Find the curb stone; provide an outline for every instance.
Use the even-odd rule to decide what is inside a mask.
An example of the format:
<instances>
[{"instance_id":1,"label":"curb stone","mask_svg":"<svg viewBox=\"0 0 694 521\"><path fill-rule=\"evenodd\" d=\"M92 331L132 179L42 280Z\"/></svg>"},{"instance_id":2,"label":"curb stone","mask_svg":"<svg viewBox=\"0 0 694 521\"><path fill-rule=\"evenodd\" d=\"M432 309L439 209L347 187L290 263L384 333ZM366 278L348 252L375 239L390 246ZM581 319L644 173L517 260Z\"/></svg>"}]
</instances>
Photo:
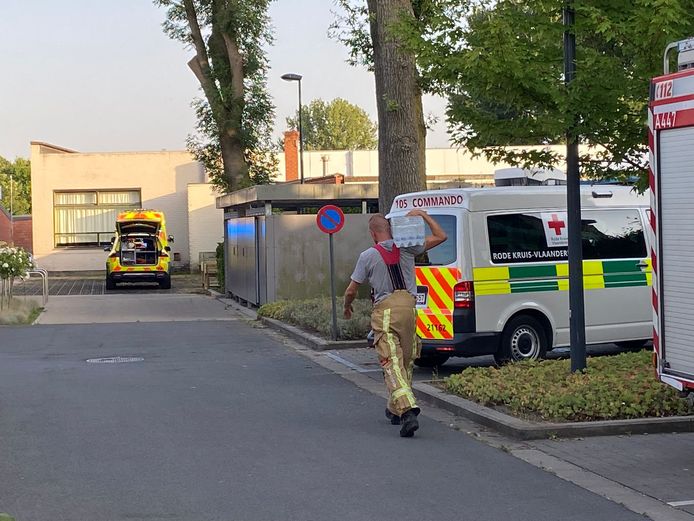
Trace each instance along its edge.
<instances>
[{"instance_id":1,"label":"curb stone","mask_svg":"<svg viewBox=\"0 0 694 521\"><path fill-rule=\"evenodd\" d=\"M362 340L355 340L337 341L327 340L307 332L299 328L287 324L277 320L265 317L259 317L259 320L265 325L273 329L283 332L295 340L317 351L322 351L336 349L362 348L367 347L366 339Z\"/></svg>"},{"instance_id":2,"label":"curb stone","mask_svg":"<svg viewBox=\"0 0 694 521\"><path fill-rule=\"evenodd\" d=\"M221 293L208 288L209 295L223 303L228 307L232 307L245 315L252 320L258 320L264 325L285 334L294 340L316 351L323 351L337 349L345 349L362 348L367 347L366 339L362 340L354 340L336 341L328 340L278 320L265 317L261 317L253 310L244 306L233 300L227 298Z\"/></svg>"},{"instance_id":3,"label":"curb stone","mask_svg":"<svg viewBox=\"0 0 694 521\"><path fill-rule=\"evenodd\" d=\"M413 383L413 389L415 394L421 401L440 408L459 416L465 417L510 437L521 440L545 439L555 437L565 438L654 433L694 432L694 416L669 417L565 423L538 423L520 419L460 397L445 392L429 383Z\"/></svg>"}]
</instances>

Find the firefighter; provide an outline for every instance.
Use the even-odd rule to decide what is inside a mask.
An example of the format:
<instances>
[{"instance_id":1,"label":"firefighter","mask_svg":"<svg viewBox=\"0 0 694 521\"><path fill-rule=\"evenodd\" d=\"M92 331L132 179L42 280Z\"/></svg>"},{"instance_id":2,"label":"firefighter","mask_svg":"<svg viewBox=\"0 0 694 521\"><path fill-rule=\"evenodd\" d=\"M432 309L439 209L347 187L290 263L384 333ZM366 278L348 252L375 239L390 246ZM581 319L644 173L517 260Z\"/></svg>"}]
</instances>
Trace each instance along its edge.
<instances>
[{"instance_id":1,"label":"firefighter","mask_svg":"<svg viewBox=\"0 0 694 521\"><path fill-rule=\"evenodd\" d=\"M359 285L368 282L372 289L374 306L371 317L371 324L374 335L374 345L378 354L389 396L385 415L393 425L401 425L400 437L412 437L419 426L417 418L420 411L411 388L412 373L414 360L419 356L421 345L416 333L416 298L415 257L447 240L446 234L437 222L422 210L413 210L407 215L422 217L431 230L431 235L425 238L425 244L400 249L394 244L388 220L382 214L374 214L369 221L369 231L375 245L361 253L344 296L344 318L350 319L353 311L352 304L357 295Z\"/></svg>"}]
</instances>

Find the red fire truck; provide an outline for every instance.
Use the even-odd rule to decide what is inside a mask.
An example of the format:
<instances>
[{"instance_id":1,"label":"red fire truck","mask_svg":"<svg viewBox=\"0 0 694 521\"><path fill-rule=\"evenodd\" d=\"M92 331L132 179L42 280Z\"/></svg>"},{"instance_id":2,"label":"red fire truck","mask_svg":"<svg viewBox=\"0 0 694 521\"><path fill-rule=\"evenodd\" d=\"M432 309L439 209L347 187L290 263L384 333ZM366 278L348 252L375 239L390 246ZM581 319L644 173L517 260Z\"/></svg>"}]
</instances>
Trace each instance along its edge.
<instances>
[{"instance_id":1,"label":"red fire truck","mask_svg":"<svg viewBox=\"0 0 694 521\"><path fill-rule=\"evenodd\" d=\"M694 391L694 38L669 44L664 54L664 74L651 80L648 120L649 126L649 170L651 201L650 223L655 237L655 248L651 253L653 269L654 350L657 374L660 380L685 393ZM675 62L676 56L677 72L670 72L670 64Z\"/></svg>"}]
</instances>

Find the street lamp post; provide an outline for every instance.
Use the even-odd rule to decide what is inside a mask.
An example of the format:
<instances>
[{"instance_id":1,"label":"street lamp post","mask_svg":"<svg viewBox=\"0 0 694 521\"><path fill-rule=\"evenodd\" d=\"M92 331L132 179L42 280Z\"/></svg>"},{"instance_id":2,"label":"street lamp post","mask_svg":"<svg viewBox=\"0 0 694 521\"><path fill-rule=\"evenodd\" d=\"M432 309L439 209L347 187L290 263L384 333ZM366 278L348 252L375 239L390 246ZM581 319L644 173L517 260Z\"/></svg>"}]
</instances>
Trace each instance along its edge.
<instances>
[{"instance_id":1,"label":"street lamp post","mask_svg":"<svg viewBox=\"0 0 694 521\"><path fill-rule=\"evenodd\" d=\"M572 372L583 371L586 367L585 312L583 278L582 232L579 157L578 143L579 139L576 132L577 116L571 111L566 131L567 151L566 157L567 171L568 254L569 284L570 355ZM564 65L567 96L571 96L570 90L575 79L576 65L575 14L573 0L565 0L563 12L564 34ZM576 110L570 102L570 111Z\"/></svg>"},{"instance_id":2,"label":"street lamp post","mask_svg":"<svg viewBox=\"0 0 694 521\"><path fill-rule=\"evenodd\" d=\"M295 81L298 83L299 123L299 145L300 167L300 183L304 184L303 146L302 115L301 83L302 76L294 73L288 73L281 76L282 79L286 81Z\"/></svg>"},{"instance_id":3,"label":"street lamp post","mask_svg":"<svg viewBox=\"0 0 694 521\"><path fill-rule=\"evenodd\" d=\"M12 245L14 246L14 212L13 207L14 197L13 176L14 175L10 174L10 220L11 225L10 234L10 240Z\"/></svg>"}]
</instances>

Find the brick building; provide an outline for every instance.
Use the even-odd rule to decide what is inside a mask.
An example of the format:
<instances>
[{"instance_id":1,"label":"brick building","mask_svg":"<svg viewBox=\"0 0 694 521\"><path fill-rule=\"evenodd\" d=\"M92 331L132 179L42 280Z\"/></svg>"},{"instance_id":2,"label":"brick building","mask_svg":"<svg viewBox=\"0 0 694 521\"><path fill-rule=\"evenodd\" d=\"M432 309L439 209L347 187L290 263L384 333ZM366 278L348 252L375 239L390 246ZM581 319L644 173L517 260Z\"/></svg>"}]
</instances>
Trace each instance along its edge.
<instances>
[{"instance_id":1,"label":"brick building","mask_svg":"<svg viewBox=\"0 0 694 521\"><path fill-rule=\"evenodd\" d=\"M29 251L32 251L32 217L29 215L15 215L13 220L8 211L0 204L0 241L19 246Z\"/></svg>"}]
</instances>

